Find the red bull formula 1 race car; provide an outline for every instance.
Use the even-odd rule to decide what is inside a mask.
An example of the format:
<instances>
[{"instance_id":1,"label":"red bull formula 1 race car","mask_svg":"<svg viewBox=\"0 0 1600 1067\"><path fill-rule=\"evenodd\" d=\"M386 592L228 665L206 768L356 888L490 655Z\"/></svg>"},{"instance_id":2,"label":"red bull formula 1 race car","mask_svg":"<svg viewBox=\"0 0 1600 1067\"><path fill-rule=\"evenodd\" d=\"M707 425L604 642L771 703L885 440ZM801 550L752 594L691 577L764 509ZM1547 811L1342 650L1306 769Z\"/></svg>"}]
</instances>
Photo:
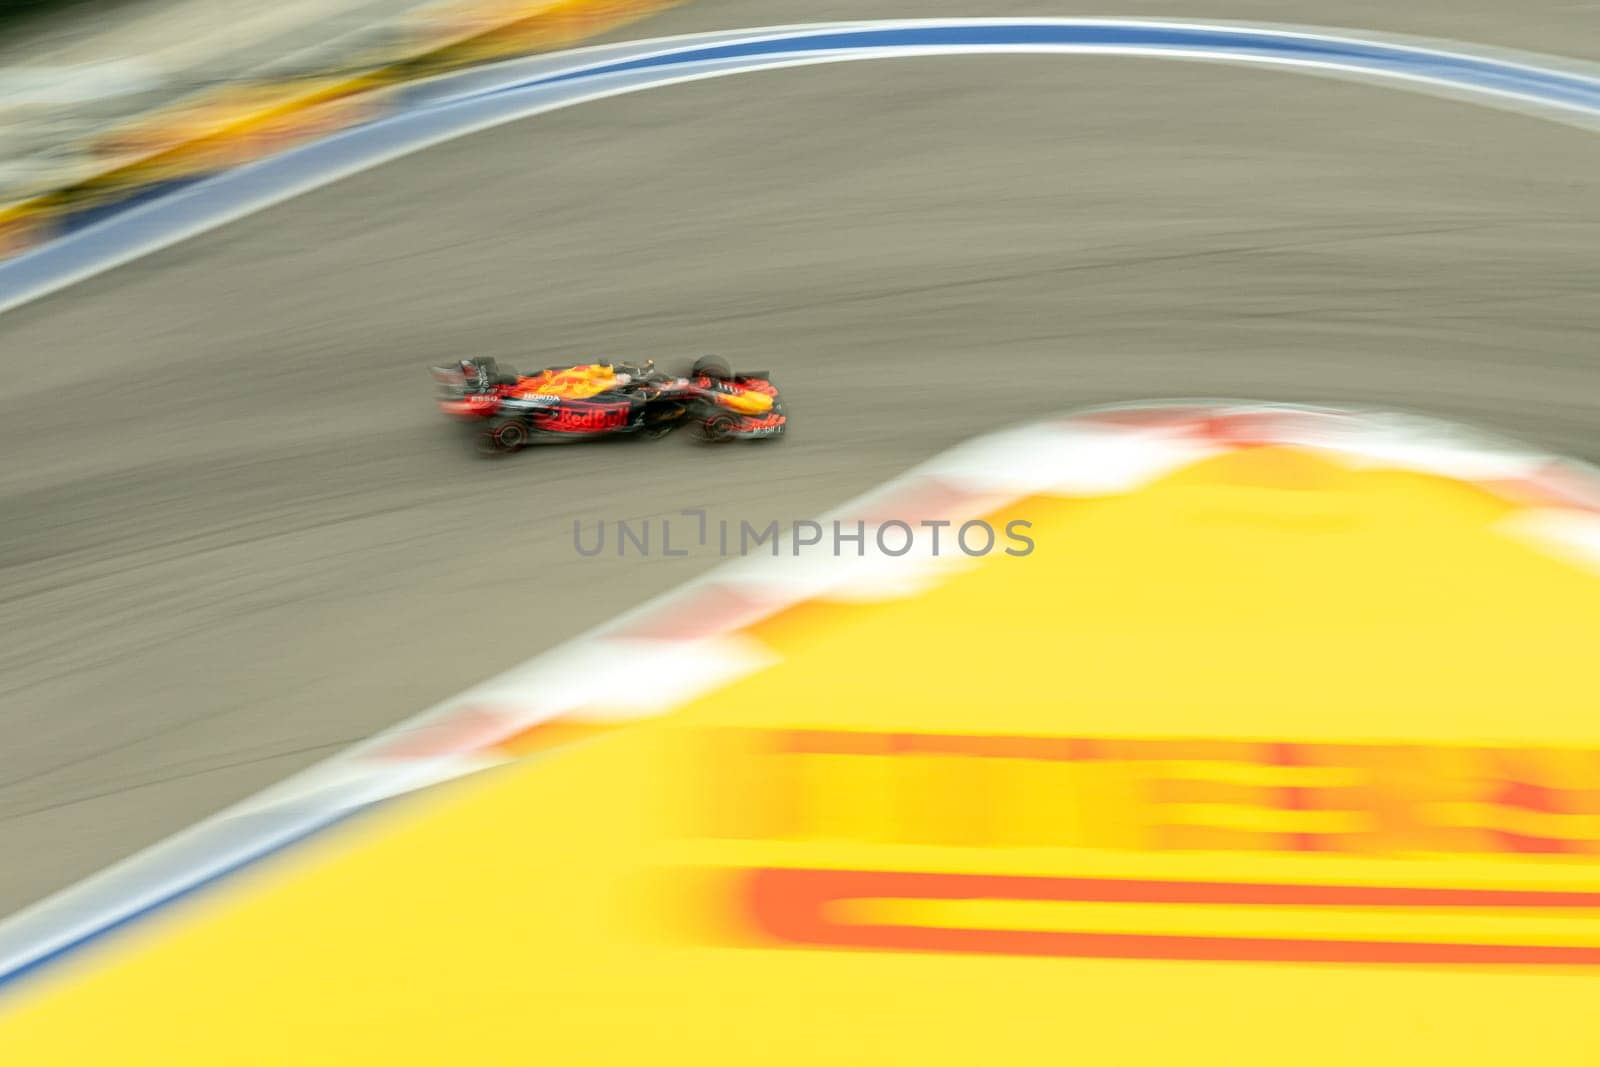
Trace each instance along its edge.
<instances>
[{"instance_id":1,"label":"red bull formula 1 race car","mask_svg":"<svg viewBox=\"0 0 1600 1067\"><path fill-rule=\"evenodd\" d=\"M440 410L470 425L476 449L487 455L506 454L531 444L590 439L603 436L637 434L656 439L686 425L707 442L778 437L786 431L786 417L777 390L764 371L734 374L722 359L710 355L697 360L686 376L672 376L656 371L653 360L641 365L595 363L553 367L531 374L518 374L488 358L460 360L455 366L430 369L441 390Z\"/></svg>"}]
</instances>

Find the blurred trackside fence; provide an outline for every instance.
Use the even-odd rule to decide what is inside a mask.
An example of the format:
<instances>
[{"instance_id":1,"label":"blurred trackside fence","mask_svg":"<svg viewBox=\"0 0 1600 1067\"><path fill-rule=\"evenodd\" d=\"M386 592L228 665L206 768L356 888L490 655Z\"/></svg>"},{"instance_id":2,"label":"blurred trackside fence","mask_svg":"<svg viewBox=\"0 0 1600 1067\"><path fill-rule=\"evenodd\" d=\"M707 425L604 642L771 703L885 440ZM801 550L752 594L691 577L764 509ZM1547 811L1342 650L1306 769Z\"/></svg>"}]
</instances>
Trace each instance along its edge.
<instances>
[{"instance_id":1,"label":"blurred trackside fence","mask_svg":"<svg viewBox=\"0 0 1600 1067\"><path fill-rule=\"evenodd\" d=\"M162 192L384 114L407 83L476 64L567 47L685 1L681 0L453 0L422 5L351 33L348 25L326 43L260 64L257 69L186 90L174 100L98 125L87 116L65 143L50 146L42 165L24 181L0 182L0 259L21 252Z\"/></svg>"}]
</instances>

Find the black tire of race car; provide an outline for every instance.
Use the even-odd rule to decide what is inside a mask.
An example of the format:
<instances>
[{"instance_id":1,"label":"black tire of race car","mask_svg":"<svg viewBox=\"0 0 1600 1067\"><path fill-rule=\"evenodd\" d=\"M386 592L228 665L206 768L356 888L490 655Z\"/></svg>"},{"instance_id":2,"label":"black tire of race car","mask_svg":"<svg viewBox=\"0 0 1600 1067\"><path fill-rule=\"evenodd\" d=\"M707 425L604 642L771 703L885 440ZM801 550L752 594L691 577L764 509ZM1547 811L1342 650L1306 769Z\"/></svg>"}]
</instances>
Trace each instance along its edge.
<instances>
[{"instance_id":1,"label":"black tire of race car","mask_svg":"<svg viewBox=\"0 0 1600 1067\"><path fill-rule=\"evenodd\" d=\"M722 443L732 440L733 432L739 421L735 416L725 413L716 413L702 420L699 427L701 440L707 443Z\"/></svg>"},{"instance_id":2,"label":"black tire of race car","mask_svg":"<svg viewBox=\"0 0 1600 1067\"><path fill-rule=\"evenodd\" d=\"M728 380L734 376L728 363L719 356L711 355L706 355L697 359L693 365L691 377L707 377L718 380Z\"/></svg>"},{"instance_id":3,"label":"black tire of race car","mask_svg":"<svg viewBox=\"0 0 1600 1067\"><path fill-rule=\"evenodd\" d=\"M501 455L516 451L528 443L529 435L527 427L521 419L501 416L490 420L478 440L479 450L489 455Z\"/></svg>"}]
</instances>

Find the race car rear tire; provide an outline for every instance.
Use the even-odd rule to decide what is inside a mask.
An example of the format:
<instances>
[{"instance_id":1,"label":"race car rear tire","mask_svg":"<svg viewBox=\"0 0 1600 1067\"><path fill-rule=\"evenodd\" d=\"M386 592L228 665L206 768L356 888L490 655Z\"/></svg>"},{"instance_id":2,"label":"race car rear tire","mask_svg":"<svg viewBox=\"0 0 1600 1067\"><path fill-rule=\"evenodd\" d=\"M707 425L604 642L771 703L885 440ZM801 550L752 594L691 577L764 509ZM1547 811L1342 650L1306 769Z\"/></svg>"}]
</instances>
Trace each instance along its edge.
<instances>
[{"instance_id":1,"label":"race car rear tire","mask_svg":"<svg viewBox=\"0 0 1600 1067\"><path fill-rule=\"evenodd\" d=\"M720 357L713 355L706 355L697 359L692 367L691 377L707 377L718 380L729 380L734 376L727 362Z\"/></svg>"},{"instance_id":2,"label":"race car rear tire","mask_svg":"<svg viewBox=\"0 0 1600 1067\"><path fill-rule=\"evenodd\" d=\"M502 416L491 419L484 428L478 439L478 449L486 455L502 455L516 451L528 443L529 437L528 427L521 419Z\"/></svg>"}]
</instances>

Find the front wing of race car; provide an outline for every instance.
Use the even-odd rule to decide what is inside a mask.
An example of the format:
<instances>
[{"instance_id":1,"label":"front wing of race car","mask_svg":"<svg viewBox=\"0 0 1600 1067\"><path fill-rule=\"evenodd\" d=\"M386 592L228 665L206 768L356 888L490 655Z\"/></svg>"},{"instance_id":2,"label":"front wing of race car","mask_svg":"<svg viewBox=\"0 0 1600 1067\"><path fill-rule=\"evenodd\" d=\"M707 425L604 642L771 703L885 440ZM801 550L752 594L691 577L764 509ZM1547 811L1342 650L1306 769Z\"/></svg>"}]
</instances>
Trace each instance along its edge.
<instances>
[{"instance_id":1,"label":"front wing of race car","mask_svg":"<svg viewBox=\"0 0 1600 1067\"><path fill-rule=\"evenodd\" d=\"M761 439L779 436L786 432L787 417L778 391L765 371L740 375L728 380L696 379L695 386L706 393L715 409L703 419L703 435L709 440Z\"/></svg>"}]
</instances>

